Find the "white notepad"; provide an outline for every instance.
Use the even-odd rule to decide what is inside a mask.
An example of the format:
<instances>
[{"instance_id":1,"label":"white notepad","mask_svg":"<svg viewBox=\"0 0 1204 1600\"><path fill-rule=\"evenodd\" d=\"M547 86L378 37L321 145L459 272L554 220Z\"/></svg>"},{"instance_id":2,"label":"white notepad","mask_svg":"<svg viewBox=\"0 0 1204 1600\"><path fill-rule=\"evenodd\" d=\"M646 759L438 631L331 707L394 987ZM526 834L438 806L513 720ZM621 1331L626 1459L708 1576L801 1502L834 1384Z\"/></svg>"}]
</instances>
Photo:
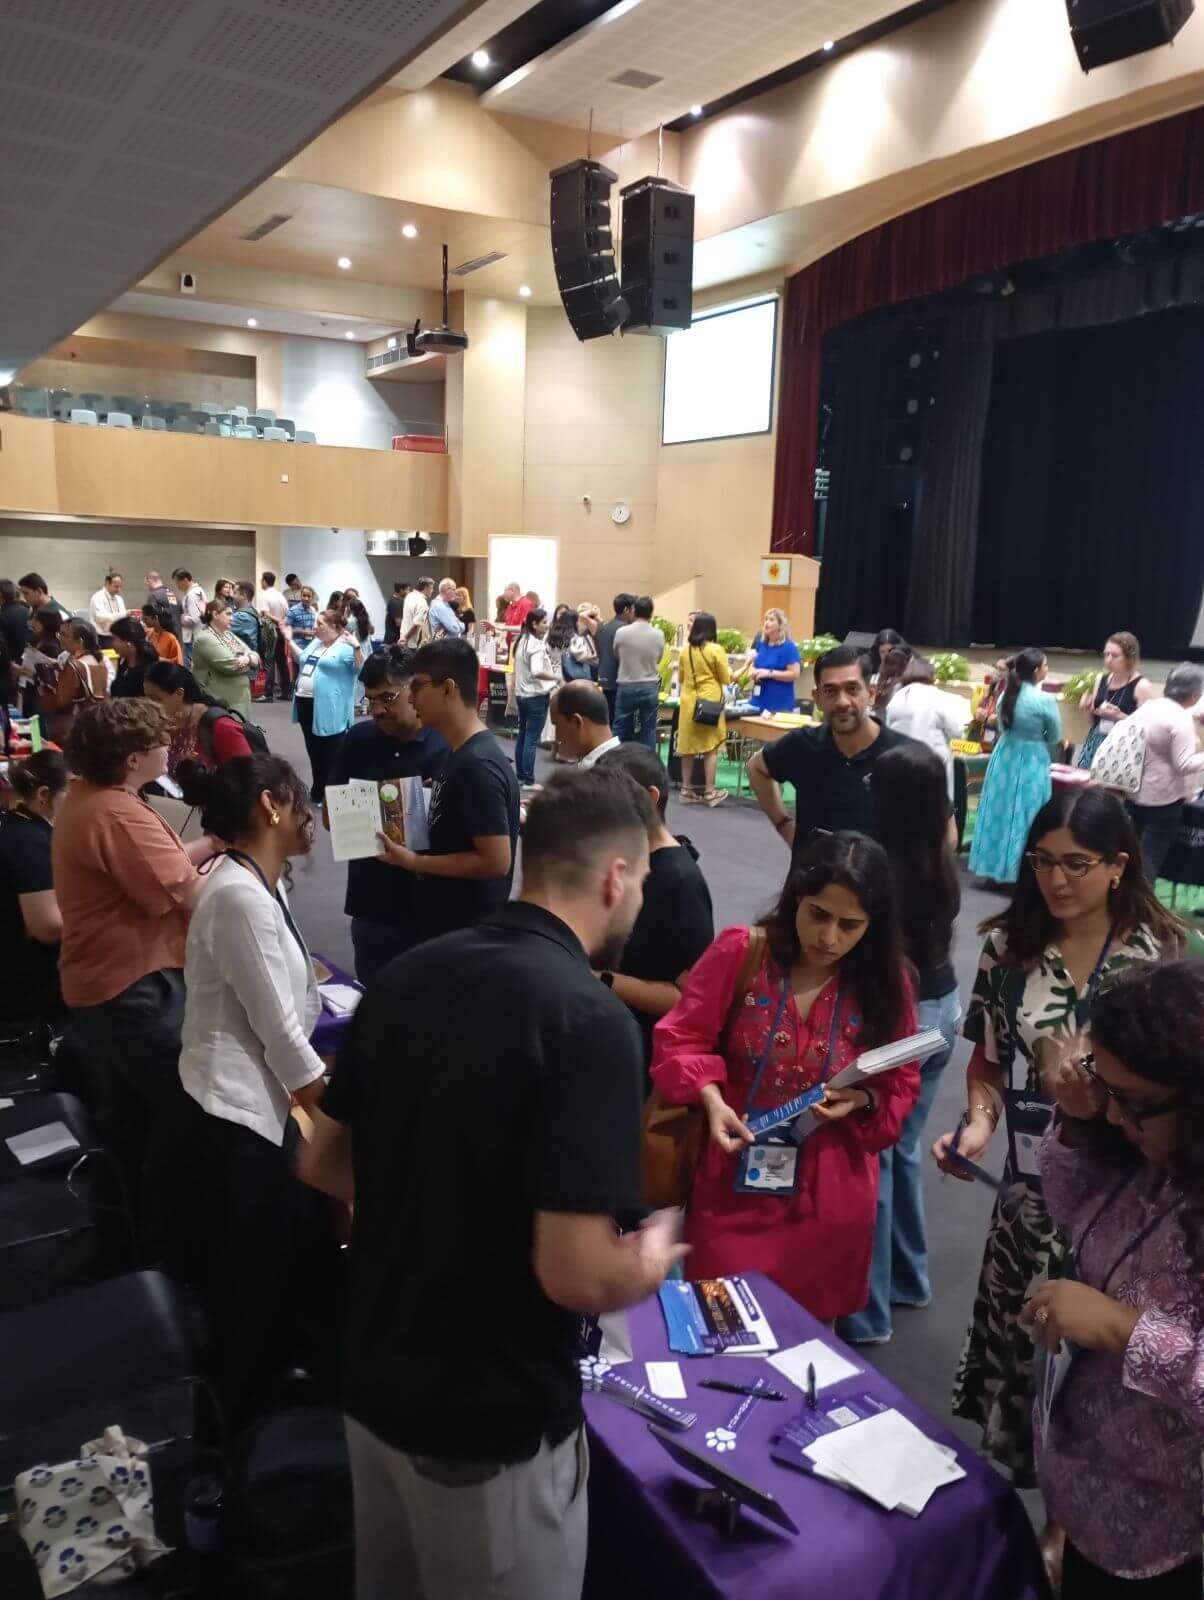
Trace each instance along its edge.
<instances>
[{"instance_id":1,"label":"white notepad","mask_svg":"<svg viewBox=\"0 0 1204 1600\"><path fill-rule=\"evenodd\" d=\"M805 1392L808 1388L807 1365L814 1365L817 1392L855 1375L861 1370L819 1340L813 1340L767 1356L770 1365L797 1387Z\"/></svg>"},{"instance_id":2,"label":"white notepad","mask_svg":"<svg viewBox=\"0 0 1204 1600\"><path fill-rule=\"evenodd\" d=\"M55 1121L7 1138L5 1142L18 1163L24 1167L60 1153L80 1149L78 1141L62 1121Z\"/></svg>"},{"instance_id":3,"label":"white notepad","mask_svg":"<svg viewBox=\"0 0 1204 1600\"><path fill-rule=\"evenodd\" d=\"M805 1452L815 1465L817 1472L837 1483L854 1488L888 1510L898 1509L912 1516L920 1516L935 1490L966 1477L952 1449L931 1440L895 1409L888 1410L817 1439Z\"/></svg>"}]
</instances>

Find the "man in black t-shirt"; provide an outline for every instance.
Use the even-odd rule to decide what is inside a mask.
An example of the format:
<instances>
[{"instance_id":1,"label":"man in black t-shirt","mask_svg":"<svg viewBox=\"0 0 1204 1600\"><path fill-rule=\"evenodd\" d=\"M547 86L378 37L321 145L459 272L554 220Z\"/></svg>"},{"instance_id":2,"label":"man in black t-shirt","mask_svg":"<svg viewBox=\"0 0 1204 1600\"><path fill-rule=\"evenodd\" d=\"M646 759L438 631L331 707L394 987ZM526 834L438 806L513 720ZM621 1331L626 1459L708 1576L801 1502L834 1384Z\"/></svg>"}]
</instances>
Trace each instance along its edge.
<instances>
[{"instance_id":1,"label":"man in black t-shirt","mask_svg":"<svg viewBox=\"0 0 1204 1600\"><path fill-rule=\"evenodd\" d=\"M418 778L428 783L442 776L449 754L446 742L436 730L420 725L408 692L414 654L397 648L369 656L359 674L371 720L354 726L342 741L326 786L344 784L353 779L377 782L385 811L402 803L401 779ZM415 876L378 859L368 858L349 861L344 912L350 917L357 978L364 984L378 969L425 937L418 917Z\"/></svg>"},{"instance_id":2,"label":"man in black t-shirt","mask_svg":"<svg viewBox=\"0 0 1204 1600\"><path fill-rule=\"evenodd\" d=\"M411 585L407 582L396 582L393 587L393 593L386 603L386 617L383 637L386 645L395 645L399 643L402 620L406 597L410 591Z\"/></svg>"},{"instance_id":3,"label":"man in black t-shirt","mask_svg":"<svg viewBox=\"0 0 1204 1600\"><path fill-rule=\"evenodd\" d=\"M687 838L671 835L665 821L670 781L660 757L642 745L628 742L600 756L595 770L622 769L649 795L658 816L650 847L650 870L644 886L643 906L616 970L599 975L628 1006L641 1031L644 1045L645 1089L649 1088L654 1024L677 1003L686 976L714 938L713 908L708 885L699 867L697 851Z\"/></svg>"},{"instance_id":4,"label":"man in black t-shirt","mask_svg":"<svg viewBox=\"0 0 1204 1600\"><path fill-rule=\"evenodd\" d=\"M524 836L524 881L519 899L482 924L416 948L386 967L360 1004L299 1169L314 1186L354 1202L343 1397L356 1498L357 1582L361 1595L435 1595L474 1600L571 1600L580 1593L585 1564L587 1456L576 1355L581 1318L632 1305L654 1293L681 1252L663 1215L633 1239L621 1240L611 1219L639 1206L640 1043L629 1014L590 971L613 966L637 915L648 862L649 801L622 772L558 772L531 803ZM469 1023L457 1047L449 1048L449 1017Z\"/></svg>"},{"instance_id":5,"label":"man in black t-shirt","mask_svg":"<svg viewBox=\"0 0 1204 1600\"><path fill-rule=\"evenodd\" d=\"M618 663L614 645L614 638L619 629L633 621L636 596L624 592L613 596L614 617L598 629L595 641L598 658L598 685L606 698L610 724L614 725L618 670Z\"/></svg>"},{"instance_id":6,"label":"man in black t-shirt","mask_svg":"<svg viewBox=\"0 0 1204 1600\"><path fill-rule=\"evenodd\" d=\"M519 827L519 788L513 769L477 714L478 657L464 638L443 638L423 646L413 657L409 690L412 704L423 725L441 734L452 751L442 775L432 786L428 821L429 847L420 854L381 835L385 860L416 875L416 904L423 937L429 938L475 924L503 906L509 898Z\"/></svg>"},{"instance_id":7,"label":"man in black t-shirt","mask_svg":"<svg viewBox=\"0 0 1204 1600\"><path fill-rule=\"evenodd\" d=\"M815 663L815 698L826 719L821 727L797 730L762 748L748 763L749 780L761 806L784 841L790 846L793 866L814 830L873 832L873 812L868 783L873 762L887 750L910 741L871 718L867 658L850 646L838 646L821 655ZM795 813L793 819L784 807L781 785L788 781L795 790Z\"/></svg>"}]
</instances>

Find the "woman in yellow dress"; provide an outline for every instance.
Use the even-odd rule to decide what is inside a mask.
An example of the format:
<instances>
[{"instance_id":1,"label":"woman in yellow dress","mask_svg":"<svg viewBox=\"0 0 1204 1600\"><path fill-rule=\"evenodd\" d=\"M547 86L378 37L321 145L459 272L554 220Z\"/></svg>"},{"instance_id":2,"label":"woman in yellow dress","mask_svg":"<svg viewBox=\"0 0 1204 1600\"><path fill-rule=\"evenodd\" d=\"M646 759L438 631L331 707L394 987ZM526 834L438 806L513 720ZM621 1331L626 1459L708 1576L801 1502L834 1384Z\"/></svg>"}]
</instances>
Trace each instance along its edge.
<instances>
[{"instance_id":1,"label":"woman in yellow dress","mask_svg":"<svg viewBox=\"0 0 1204 1600\"><path fill-rule=\"evenodd\" d=\"M677 750L683 761L682 802L717 805L726 799L726 792L715 787L718 752L726 738L726 725L723 711L724 689L731 677L727 654L717 642L717 619L708 612L695 613L680 661L680 704ZM701 768L702 785L696 781Z\"/></svg>"}]
</instances>

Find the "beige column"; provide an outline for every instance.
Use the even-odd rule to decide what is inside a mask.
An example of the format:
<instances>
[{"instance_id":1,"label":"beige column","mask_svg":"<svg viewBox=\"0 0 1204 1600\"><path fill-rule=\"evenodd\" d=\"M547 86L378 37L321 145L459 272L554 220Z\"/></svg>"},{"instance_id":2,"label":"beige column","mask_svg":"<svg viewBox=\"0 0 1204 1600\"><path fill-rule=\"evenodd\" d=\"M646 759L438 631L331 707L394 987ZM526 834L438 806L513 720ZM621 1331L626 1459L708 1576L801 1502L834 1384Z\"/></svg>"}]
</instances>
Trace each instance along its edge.
<instances>
[{"instance_id":1,"label":"beige column","mask_svg":"<svg viewBox=\"0 0 1204 1600\"><path fill-rule=\"evenodd\" d=\"M447 359L445 392L449 458L449 555L486 558L490 533L524 533L523 512L526 333L526 305L465 293L452 296L449 314L453 326L464 329L471 341L467 352Z\"/></svg>"},{"instance_id":2,"label":"beige column","mask_svg":"<svg viewBox=\"0 0 1204 1600\"><path fill-rule=\"evenodd\" d=\"M255 530L255 571L254 578L257 585L261 574L265 570L275 571L282 585L283 580L282 563L282 529L278 526L257 526Z\"/></svg>"}]
</instances>

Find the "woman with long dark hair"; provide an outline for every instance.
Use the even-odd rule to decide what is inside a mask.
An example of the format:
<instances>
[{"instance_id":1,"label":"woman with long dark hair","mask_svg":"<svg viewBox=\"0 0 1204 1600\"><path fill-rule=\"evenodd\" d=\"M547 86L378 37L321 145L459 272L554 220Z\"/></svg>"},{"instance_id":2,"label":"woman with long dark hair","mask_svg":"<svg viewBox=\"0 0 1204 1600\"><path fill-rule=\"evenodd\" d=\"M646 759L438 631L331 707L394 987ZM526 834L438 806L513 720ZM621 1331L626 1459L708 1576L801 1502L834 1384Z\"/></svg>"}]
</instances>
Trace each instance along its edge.
<instances>
[{"instance_id":1,"label":"woman with long dark hair","mask_svg":"<svg viewBox=\"0 0 1204 1600\"><path fill-rule=\"evenodd\" d=\"M547 647L548 620L545 608L535 606L523 619L515 648L514 667L519 726L515 755L516 774L521 785L531 786L535 781L536 753L547 721L551 692L560 685L559 672L553 667Z\"/></svg>"},{"instance_id":2,"label":"woman with long dark hair","mask_svg":"<svg viewBox=\"0 0 1204 1600\"><path fill-rule=\"evenodd\" d=\"M293 1174L300 1134L289 1109L293 1100L311 1111L320 1101L325 1067L308 1042L321 1008L310 956L290 911L285 887L290 859L310 853L315 821L306 788L286 760L257 752L205 776L202 818L206 832L228 845L204 872L189 926L184 969L186 992L179 1074L185 1094L175 1131L179 1212L172 1253L174 1270L197 1287L210 1330L218 1385L236 1427L274 1402L272 1380L296 1365L330 1381L333 1377L338 1336L337 1296L332 1304L329 1284L338 1271L337 1247L323 1219L321 1203Z\"/></svg>"},{"instance_id":3,"label":"woman with long dark hair","mask_svg":"<svg viewBox=\"0 0 1204 1600\"><path fill-rule=\"evenodd\" d=\"M815 1124L798 1149L784 1124L758 1142L747 1125L753 1114L778 1108L823 1084L867 1050L915 1032L914 988L902 949L890 866L881 845L858 833L818 836L802 853L774 910L756 928L732 927L722 932L693 968L679 1002L655 1027L652 1080L667 1103L701 1106L709 1132L698 1165L686 1219L687 1271L695 1278L762 1269L817 1317L828 1319L856 1311L865 1304L874 1234L878 1152L896 1140L919 1091L915 1063L886 1072L864 1087L827 1089L809 1114Z\"/></svg>"},{"instance_id":4,"label":"woman with long dark hair","mask_svg":"<svg viewBox=\"0 0 1204 1600\"><path fill-rule=\"evenodd\" d=\"M701 802L713 807L726 800L727 792L716 788L718 753L725 742L727 731L723 707L725 686L732 680L727 654L717 642L717 621L711 613L694 613L685 648L680 657L680 704L676 750L683 759L683 781L681 793L682 803ZM710 707L699 720L699 704Z\"/></svg>"},{"instance_id":5,"label":"woman with long dark hair","mask_svg":"<svg viewBox=\"0 0 1204 1600\"><path fill-rule=\"evenodd\" d=\"M118 666L110 688L111 695L116 698L142 696L146 671L160 660L158 653L149 641L143 624L135 617L127 615L115 619L109 628L113 649L118 658Z\"/></svg>"},{"instance_id":6,"label":"woman with long dark hair","mask_svg":"<svg viewBox=\"0 0 1204 1600\"><path fill-rule=\"evenodd\" d=\"M58 976L58 956L63 920L54 891L51 850L55 818L66 796L71 771L64 755L45 749L11 765L7 779L16 796L16 804L0 813L0 962L6 978L0 988L0 1020L61 1016L65 1009Z\"/></svg>"},{"instance_id":7,"label":"woman with long dark hair","mask_svg":"<svg viewBox=\"0 0 1204 1600\"><path fill-rule=\"evenodd\" d=\"M145 670L144 695L162 710L171 731L166 772L182 789L186 801L195 805L199 794L193 783L200 769L214 769L235 758L252 754L241 719L199 685L188 668L162 659Z\"/></svg>"},{"instance_id":8,"label":"woman with long dark hair","mask_svg":"<svg viewBox=\"0 0 1204 1600\"><path fill-rule=\"evenodd\" d=\"M893 648L908 648L905 640L899 632L892 628L883 628L876 636L870 651L873 673L870 683L876 683L887 656Z\"/></svg>"},{"instance_id":9,"label":"woman with long dark hair","mask_svg":"<svg viewBox=\"0 0 1204 1600\"><path fill-rule=\"evenodd\" d=\"M1059 1114L1039 1153L1049 1211L1073 1248L1074 1272L1040 1286L1020 1314L1031 1337L1052 1353L1064 1339L1077 1349L1072 1374L1052 1407L1047 1431L1037 1446L1038 1476L1047 1507L1066 1532L1062 1600L1196 1600L1201 1593L1200 1518L1204 1392L1204 963L1184 962L1131 970L1101 990L1092 1008L1092 1052L1060 1066L1053 1085Z\"/></svg>"},{"instance_id":10,"label":"woman with long dark hair","mask_svg":"<svg viewBox=\"0 0 1204 1600\"><path fill-rule=\"evenodd\" d=\"M1062 739L1061 716L1056 700L1039 689L1048 669L1044 652L1033 647L1019 652L1010 662L1008 683L999 701L997 717L1000 735L989 763L978 807L969 864L972 874L1006 885L1016 882L1031 822L1051 795L1050 758Z\"/></svg>"},{"instance_id":11,"label":"woman with long dark hair","mask_svg":"<svg viewBox=\"0 0 1204 1600\"><path fill-rule=\"evenodd\" d=\"M932 749L910 740L887 752L874 763L870 776L875 836L887 853L894 881L904 950L917 975L917 1014L919 1027L939 1030L945 1044L921 1063L919 1098L908 1114L897 1143L881 1151L878 1207L868 1300L864 1309L842 1321L840 1335L853 1343L885 1343L892 1335L892 1305L924 1307L931 1299L923 1189L921 1138L940 1080L954 1047L961 1010L951 953L954 925L960 906L960 883L948 835L949 805L943 764Z\"/></svg>"},{"instance_id":12,"label":"woman with long dark hair","mask_svg":"<svg viewBox=\"0 0 1204 1600\"><path fill-rule=\"evenodd\" d=\"M873 705L875 715L878 721L885 723L889 706L895 693L901 686L906 672L913 658L913 653L909 645L893 646L883 658L874 689Z\"/></svg>"},{"instance_id":13,"label":"woman with long dark hair","mask_svg":"<svg viewBox=\"0 0 1204 1600\"><path fill-rule=\"evenodd\" d=\"M1136 963L1175 959L1200 941L1160 904L1142 873L1137 840L1124 805L1104 791L1091 789L1057 795L1036 815L1010 906L981 926L986 936L964 1032L975 1048L967 1069L967 1109L957 1152L974 1162L980 1160L1002 1120L1009 1140L1003 1184L990 1224L972 1322L956 1381L952 1410L983 1429L983 1450L1009 1468L1020 1486L1032 1485L1032 1365L1030 1344L1016 1320L1032 1281L1048 1274L1061 1257L1061 1246L1043 1198L1035 1153L1051 1109L1050 1074L1060 1056L1073 1049L1088 1025L1091 999L1105 978ZM965 1176L950 1160L953 1133L938 1138L933 1150L939 1164L955 1177Z\"/></svg>"}]
</instances>

